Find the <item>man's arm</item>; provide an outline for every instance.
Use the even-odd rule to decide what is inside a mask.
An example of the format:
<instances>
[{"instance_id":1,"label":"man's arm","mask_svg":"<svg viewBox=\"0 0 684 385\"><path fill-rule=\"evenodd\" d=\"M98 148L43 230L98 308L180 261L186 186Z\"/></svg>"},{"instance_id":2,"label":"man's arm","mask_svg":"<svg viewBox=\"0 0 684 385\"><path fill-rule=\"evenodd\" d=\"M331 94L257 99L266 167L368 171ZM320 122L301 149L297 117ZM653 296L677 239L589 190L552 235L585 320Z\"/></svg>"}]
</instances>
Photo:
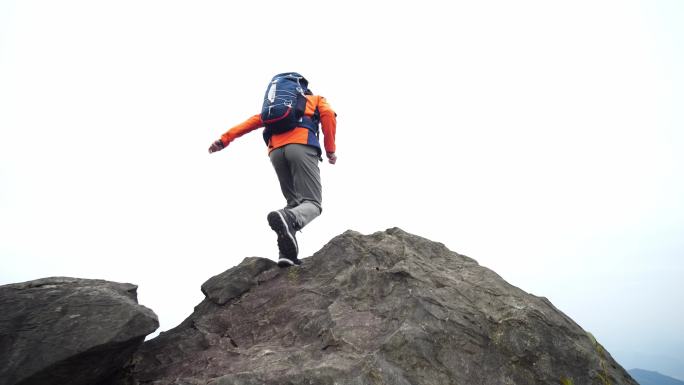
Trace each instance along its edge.
<instances>
[{"instance_id":1,"label":"man's arm","mask_svg":"<svg viewBox=\"0 0 684 385\"><path fill-rule=\"evenodd\" d=\"M335 137L336 135L336 114L324 97L320 97L318 105L322 125L322 129L324 136L324 146L329 163L335 164L337 157L335 153L336 149Z\"/></svg>"},{"instance_id":2,"label":"man's arm","mask_svg":"<svg viewBox=\"0 0 684 385\"><path fill-rule=\"evenodd\" d=\"M212 144L209 149L209 154L221 150L227 146L235 139L245 134L261 127L263 127L263 122L261 119L260 114L256 114L248 119L242 123L230 129L221 136L221 138L213 143Z\"/></svg>"}]
</instances>

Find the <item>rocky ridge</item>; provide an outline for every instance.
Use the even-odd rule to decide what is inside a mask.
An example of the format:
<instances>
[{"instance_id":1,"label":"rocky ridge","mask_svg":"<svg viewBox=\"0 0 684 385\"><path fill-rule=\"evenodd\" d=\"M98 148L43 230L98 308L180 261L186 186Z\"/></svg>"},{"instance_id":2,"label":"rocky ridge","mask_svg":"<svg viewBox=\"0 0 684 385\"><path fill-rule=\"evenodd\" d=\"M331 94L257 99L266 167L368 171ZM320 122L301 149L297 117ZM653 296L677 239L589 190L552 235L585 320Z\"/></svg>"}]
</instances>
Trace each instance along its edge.
<instances>
[{"instance_id":1,"label":"rocky ridge","mask_svg":"<svg viewBox=\"0 0 684 385\"><path fill-rule=\"evenodd\" d=\"M239 265L208 280L201 288L206 297L182 324L143 344L125 370L113 383L117 385L281 385L328 384L345 385L378 384L407 385L588 384L637 385L627 373L594 338L544 298L531 295L507 283L495 273L467 257L448 250L445 246L395 228L369 235L348 231L332 240L300 267L279 270L273 261L261 258L247 258Z\"/></svg>"}]
</instances>

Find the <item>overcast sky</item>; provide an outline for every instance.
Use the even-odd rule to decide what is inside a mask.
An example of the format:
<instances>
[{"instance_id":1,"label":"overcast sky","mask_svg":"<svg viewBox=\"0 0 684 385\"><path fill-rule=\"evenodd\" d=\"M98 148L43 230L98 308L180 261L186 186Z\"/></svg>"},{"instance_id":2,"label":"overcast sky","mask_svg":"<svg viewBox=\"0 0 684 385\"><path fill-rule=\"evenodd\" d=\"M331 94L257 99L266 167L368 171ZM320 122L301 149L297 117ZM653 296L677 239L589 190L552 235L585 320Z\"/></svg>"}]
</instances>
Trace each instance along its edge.
<instances>
[{"instance_id":1,"label":"overcast sky","mask_svg":"<svg viewBox=\"0 0 684 385\"><path fill-rule=\"evenodd\" d=\"M229 128L259 111L266 84L276 72L298 71L308 78L313 91L326 97L338 114L338 165L321 164L324 191L323 214L299 235L302 256L309 256L347 228L370 234L394 226L439 242L478 261L526 291L546 297L598 339L626 369L641 367L684 379L684 113L684 2L676 0L415 2L149 1L0 0L0 285L57 275L131 282L139 285L139 301L159 314L162 331L178 325L202 299L200 284L250 256L277 258L276 238L266 223L267 212L285 205L259 132L244 136L219 153L208 156L207 146Z\"/></svg>"}]
</instances>

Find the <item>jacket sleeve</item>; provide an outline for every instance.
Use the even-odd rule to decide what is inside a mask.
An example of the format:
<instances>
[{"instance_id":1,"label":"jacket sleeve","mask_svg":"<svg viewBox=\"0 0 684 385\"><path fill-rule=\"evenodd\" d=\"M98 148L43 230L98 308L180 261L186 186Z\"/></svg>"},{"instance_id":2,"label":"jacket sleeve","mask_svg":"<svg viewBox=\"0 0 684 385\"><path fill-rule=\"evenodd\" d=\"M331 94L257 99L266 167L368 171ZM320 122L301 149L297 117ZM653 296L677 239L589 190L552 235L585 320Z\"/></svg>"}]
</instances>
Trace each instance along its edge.
<instances>
[{"instance_id":1,"label":"jacket sleeve","mask_svg":"<svg viewBox=\"0 0 684 385\"><path fill-rule=\"evenodd\" d=\"M326 152L336 152L336 146L335 140L336 132L336 114L327 102L325 98L321 97L319 101L318 106L322 125L322 129L324 136L324 146Z\"/></svg>"},{"instance_id":2,"label":"jacket sleeve","mask_svg":"<svg viewBox=\"0 0 684 385\"><path fill-rule=\"evenodd\" d=\"M260 114L256 114L245 121L233 127L226 132L221 136L221 140L225 146L226 146L235 139L241 136L254 130L264 126L263 122L261 118Z\"/></svg>"}]
</instances>

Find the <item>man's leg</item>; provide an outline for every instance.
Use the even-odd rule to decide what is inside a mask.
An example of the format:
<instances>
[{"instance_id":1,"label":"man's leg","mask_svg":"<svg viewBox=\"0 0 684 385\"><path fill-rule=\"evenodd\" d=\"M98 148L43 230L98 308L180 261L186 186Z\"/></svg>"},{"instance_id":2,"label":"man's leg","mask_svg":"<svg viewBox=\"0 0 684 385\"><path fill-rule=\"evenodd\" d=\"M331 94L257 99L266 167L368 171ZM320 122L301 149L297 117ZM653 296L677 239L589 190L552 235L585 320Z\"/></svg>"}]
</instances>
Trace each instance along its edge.
<instances>
[{"instance_id":1,"label":"man's leg","mask_svg":"<svg viewBox=\"0 0 684 385\"><path fill-rule=\"evenodd\" d=\"M300 202L295 191L294 182L291 173L290 166L285 156L285 148L281 147L271 151L269 155L270 159L278 178L282 193L286 200L288 208L296 207Z\"/></svg>"},{"instance_id":2,"label":"man's leg","mask_svg":"<svg viewBox=\"0 0 684 385\"><path fill-rule=\"evenodd\" d=\"M298 259L298 245L295 234L298 229L295 215L288 210L277 210L269 213L267 219L270 227L276 232L277 236L278 249L280 254L278 262L278 266L285 267L294 265L300 263ZM299 202L291 174L290 165L285 156L285 148L281 147L270 152L269 156L279 181L282 193L286 200L288 208L297 206Z\"/></svg>"},{"instance_id":3,"label":"man's leg","mask_svg":"<svg viewBox=\"0 0 684 385\"><path fill-rule=\"evenodd\" d=\"M288 207L295 217L299 229L303 228L314 219L322 213L322 190L319 166L318 167L319 157L318 150L310 146L299 144L291 144L284 147L285 158L289 166L292 183L296 198L298 204L294 207L290 205L288 200Z\"/></svg>"}]
</instances>

